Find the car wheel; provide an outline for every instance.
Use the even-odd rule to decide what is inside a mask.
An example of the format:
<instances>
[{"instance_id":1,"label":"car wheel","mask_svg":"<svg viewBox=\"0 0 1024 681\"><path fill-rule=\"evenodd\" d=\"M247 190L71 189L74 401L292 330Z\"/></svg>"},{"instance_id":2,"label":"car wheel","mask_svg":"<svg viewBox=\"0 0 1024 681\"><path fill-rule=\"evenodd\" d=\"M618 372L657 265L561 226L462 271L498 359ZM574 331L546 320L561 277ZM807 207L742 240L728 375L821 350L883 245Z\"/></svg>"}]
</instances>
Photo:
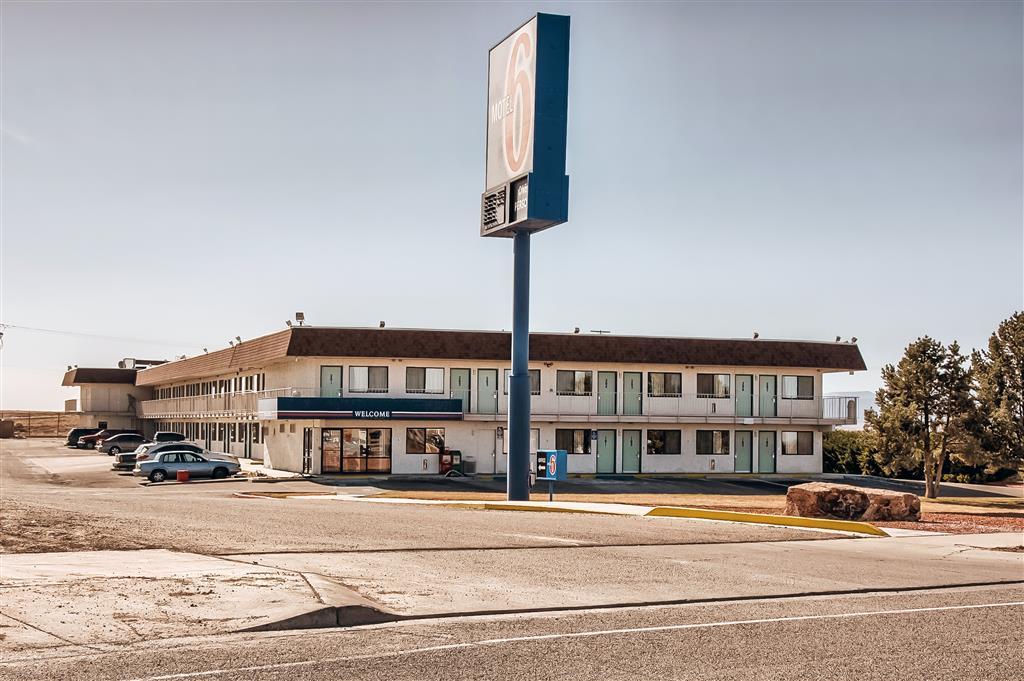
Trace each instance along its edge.
<instances>
[{"instance_id":1,"label":"car wheel","mask_svg":"<svg viewBox=\"0 0 1024 681\"><path fill-rule=\"evenodd\" d=\"M151 472L148 478L151 482L157 483L162 482L166 479L167 475L165 471L157 469Z\"/></svg>"},{"instance_id":2,"label":"car wheel","mask_svg":"<svg viewBox=\"0 0 1024 681\"><path fill-rule=\"evenodd\" d=\"M216 467L213 472L212 477L216 479L222 479L228 477L228 470L223 467Z\"/></svg>"},{"instance_id":3,"label":"car wheel","mask_svg":"<svg viewBox=\"0 0 1024 681\"><path fill-rule=\"evenodd\" d=\"M108 453L110 455L115 455L120 453L120 448L116 446L109 448Z\"/></svg>"}]
</instances>

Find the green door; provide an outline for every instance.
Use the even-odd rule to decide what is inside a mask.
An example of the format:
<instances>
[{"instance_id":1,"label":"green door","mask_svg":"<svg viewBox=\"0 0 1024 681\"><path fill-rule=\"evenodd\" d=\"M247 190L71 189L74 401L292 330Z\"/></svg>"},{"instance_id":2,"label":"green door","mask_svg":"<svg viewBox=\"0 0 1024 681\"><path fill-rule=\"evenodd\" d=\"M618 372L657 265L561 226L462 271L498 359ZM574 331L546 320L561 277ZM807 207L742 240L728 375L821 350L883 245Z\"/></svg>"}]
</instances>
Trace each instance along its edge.
<instances>
[{"instance_id":1,"label":"green door","mask_svg":"<svg viewBox=\"0 0 1024 681\"><path fill-rule=\"evenodd\" d=\"M498 369L478 369L478 413L485 414L496 414L498 403L497 383Z\"/></svg>"},{"instance_id":2,"label":"green door","mask_svg":"<svg viewBox=\"0 0 1024 681\"><path fill-rule=\"evenodd\" d=\"M760 398L760 411L759 413L761 417L775 417L777 413L776 407L777 401L776 376L770 375L760 375L760 388L759 392Z\"/></svg>"},{"instance_id":3,"label":"green door","mask_svg":"<svg viewBox=\"0 0 1024 681\"><path fill-rule=\"evenodd\" d=\"M758 435L759 440L758 455L758 473L775 473L776 433L773 431L760 431Z\"/></svg>"},{"instance_id":4,"label":"green door","mask_svg":"<svg viewBox=\"0 0 1024 681\"><path fill-rule=\"evenodd\" d=\"M642 372L624 372L623 377L624 384L623 395L623 414L629 416L642 414Z\"/></svg>"},{"instance_id":5,"label":"green door","mask_svg":"<svg viewBox=\"0 0 1024 681\"><path fill-rule=\"evenodd\" d=\"M461 399L463 413L470 413L470 397L471 393L470 386L470 369L451 369L450 374L450 396L454 399Z\"/></svg>"},{"instance_id":6,"label":"green door","mask_svg":"<svg viewBox=\"0 0 1024 681\"><path fill-rule=\"evenodd\" d=\"M641 446L641 430L624 430L622 444L622 473L640 473Z\"/></svg>"},{"instance_id":7,"label":"green door","mask_svg":"<svg viewBox=\"0 0 1024 681\"><path fill-rule=\"evenodd\" d=\"M616 406L617 392L617 372L598 371L598 415L615 415L617 412Z\"/></svg>"},{"instance_id":8,"label":"green door","mask_svg":"<svg viewBox=\"0 0 1024 681\"><path fill-rule=\"evenodd\" d=\"M735 450L734 471L737 472L747 473L752 472L752 463L753 435L751 431L735 431Z\"/></svg>"},{"instance_id":9,"label":"green door","mask_svg":"<svg viewBox=\"0 0 1024 681\"><path fill-rule=\"evenodd\" d=\"M342 367L338 366L320 366L320 397L338 397L342 396Z\"/></svg>"},{"instance_id":10,"label":"green door","mask_svg":"<svg viewBox=\"0 0 1024 681\"><path fill-rule=\"evenodd\" d=\"M611 474L615 472L616 447L616 431L611 429L605 430L598 430L597 449L597 474Z\"/></svg>"},{"instance_id":11,"label":"green door","mask_svg":"<svg viewBox=\"0 0 1024 681\"><path fill-rule=\"evenodd\" d=\"M751 417L753 414L753 375L736 375L736 392L735 415L739 417Z\"/></svg>"}]
</instances>

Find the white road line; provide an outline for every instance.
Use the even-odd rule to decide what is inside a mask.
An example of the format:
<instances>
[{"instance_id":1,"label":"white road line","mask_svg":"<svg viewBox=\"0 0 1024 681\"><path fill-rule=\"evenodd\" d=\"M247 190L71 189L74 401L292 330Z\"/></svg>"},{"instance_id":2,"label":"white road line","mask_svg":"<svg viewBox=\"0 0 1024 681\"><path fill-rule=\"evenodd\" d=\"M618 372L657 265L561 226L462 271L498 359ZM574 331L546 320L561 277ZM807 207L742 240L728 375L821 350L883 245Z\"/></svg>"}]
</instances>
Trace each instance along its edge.
<instances>
[{"instance_id":1,"label":"white road line","mask_svg":"<svg viewBox=\"0 0 1024 681\"><path fill-rule=\"evenodd\" d=\"M360 661L426 653L456 650L513 643L616 635L700 629L744 625L831 619L843 619L874 616L1024 606L1024 601L961 605L845 613L793 616L770 618L615 629L502 638L416 648L382 653L279 663L138 678L130 681L167 681L208 677L237 673L277 670L353 661Z\"/></svg>"}]
</instances>

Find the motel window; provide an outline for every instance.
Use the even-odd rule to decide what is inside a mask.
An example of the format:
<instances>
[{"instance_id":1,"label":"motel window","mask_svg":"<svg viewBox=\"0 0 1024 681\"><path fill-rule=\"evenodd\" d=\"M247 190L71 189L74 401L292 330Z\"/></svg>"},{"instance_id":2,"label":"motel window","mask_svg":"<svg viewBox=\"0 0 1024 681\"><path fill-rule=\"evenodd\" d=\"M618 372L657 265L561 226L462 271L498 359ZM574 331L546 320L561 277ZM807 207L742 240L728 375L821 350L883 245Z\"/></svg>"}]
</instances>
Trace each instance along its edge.
<instances>
[{"instance_id":1,"label":"motel window","mask_svg":"<svg viewBox=\"0 0 1024 681\"><path fill-rule=\"evenodd\" d=\"M813 433L810 431L782 431L782 453L786 455L813 455Z\"/></svg>"},{"instance_id":2,"label":"motel window","mask_svg":"<svg viewBox=\"0 0 1024 681\"><path fill-rule=\"evenodd\" d=\"M436 368L407 367L406 372L406 393L442 394L444 391L444 368Z\"/></svg>"},{"instance_id":3,"label":"motel window","mask_svg":"<svg viewBox=\"0 0 1024 681\"><path fill-rule=\"evenodd\" d=\"M681 373L648 372L648 396L653 397L677 397L681 395Z\"/></svg>"},{"instance_id":4,"label":"motel window","mask_svg":"<svg viewBox=\"0 0 1024 681\"><path fill-rule=\"evenodd\" d=\"M540 393L541 378L539 369L529 369L530 389L531 395L539 395ZM504 369L504 394L509 394L510 387L511 369Z\"/></svg>"},{"instance_id":5,"label":"motel window","mask_svg":"<svg viewBox=\"0 0 1024 681\"><path fill-rule=\"evenodd\" d=\"M559 370L556 375L556 391L558 395L567 395L588 396L592 394L592 371L587 371Z\"/></svg>"},{"instance_id":6,"label":"motel window","mask_svg":"<svg viewBox=\"0 0 1024 681\"><path fill-rule=\"evenodd\" d=\"M591 454L591 448L590 429L556 429L555 436L556 449L564 450L569 454Z\"/></svg>"},{"instance_id":7,"label":"motel window","mask_svg":"<svg viewBox=\"0 0 1024 681\"><path fill-rule=\"evenodd\" d=\"M647 454L652 455L677 455L681 454L681 430L649 430L647 432Z\"/></svg>"},{"instance_id":8,"label":"motel window","mask_svg":"<svg viewBox=\"0 0 1024 681\"><path fill-rule=\"evenodd\" d=\"M730 452L730 439L728 430L698 430L696 433L696 454L701 455L728 455Z\"/></svg>"},{"instance_id":9,"label":"motel window","mask_svg":"<svg viewBox=\"0 0 1024 681\"><path fill-rule=\"evenodd\" d=\"M355 393L386 393L388 390L388 367L350 366L350 372L349 391Z\"/></svg>"},{"instance_id":10,"label":"motel window","mask_svg":"<svg viewBox=\"0 0 1024 681\"><path fill-rule=\"evenodd\" d=\"M435 454L443 451L445 444L445 428L407 428L406 433L406 454Z\"/></svg>"},{"instance_id":11,"label":"motel window","mask_svg":"<svg viewBox=\"0 0 1024 681\"><path fill-rule=\"evenodd\" d=\"M810 376L782 376L782 397L785 399L793 399L810 400L814 398L814 377Z\"/></svg>"},{"instance_id":12,"label":"motel window","mask_svg":"<svg viewBox=\"0 0 1024 681\"><path fill-rule=\"evenodd\" d=\"M730 374L697 374L697 397L702 398L726 398L730 396Z\"/></svg>"}]
</instances>

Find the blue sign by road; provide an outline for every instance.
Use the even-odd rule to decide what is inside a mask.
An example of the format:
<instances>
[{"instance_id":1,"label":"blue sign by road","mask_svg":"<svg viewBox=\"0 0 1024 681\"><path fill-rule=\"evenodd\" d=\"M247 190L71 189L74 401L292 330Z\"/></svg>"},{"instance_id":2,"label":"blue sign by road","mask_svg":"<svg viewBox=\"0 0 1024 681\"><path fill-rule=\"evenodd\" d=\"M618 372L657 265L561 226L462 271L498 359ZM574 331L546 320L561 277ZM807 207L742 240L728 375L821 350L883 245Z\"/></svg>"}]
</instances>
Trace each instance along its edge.
<instances>
[{"instance_id":1,"label":"blue sign by road","mask_svg":"<svg viewBox=\"0 0 1024 681\"><path fill-rule=\"evenodd\" d=\"M541 450L537 452L538 464L538 480L563 481L567 479L567 450Z\"/></svg>"}]
</instances>

